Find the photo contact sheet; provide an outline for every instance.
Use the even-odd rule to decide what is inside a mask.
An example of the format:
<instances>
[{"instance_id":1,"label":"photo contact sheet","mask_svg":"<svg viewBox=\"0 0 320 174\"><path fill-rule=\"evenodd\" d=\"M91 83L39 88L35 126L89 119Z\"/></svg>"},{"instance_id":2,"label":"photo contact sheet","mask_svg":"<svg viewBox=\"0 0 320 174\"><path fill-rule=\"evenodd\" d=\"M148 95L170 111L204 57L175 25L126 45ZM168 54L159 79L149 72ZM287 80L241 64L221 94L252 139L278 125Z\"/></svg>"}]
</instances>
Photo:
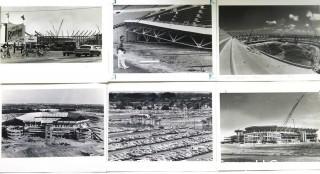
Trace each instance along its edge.
<instances>
[{"instance_id":1,"label":"photo contact sheet","mask_svg":"<svg viewBox=\"0 0 320 174\"><path fill-rule=\"evenodd\" d=\"M315 0L308 0L304 2L282 0L278 1L230 0L138 0L134 1L126 0L105 1L99 0L81 0L76 2L59 0L49 1L32 0L27 2L16 0L2 0L0 4L0 93L1 129L0 172L106 173L135 172L211 172L220 173L255 172L319 171L320 144L318 116L320 112L318 108L319 99L320 45L320 3Z\"/></svg>"}]
</instances>

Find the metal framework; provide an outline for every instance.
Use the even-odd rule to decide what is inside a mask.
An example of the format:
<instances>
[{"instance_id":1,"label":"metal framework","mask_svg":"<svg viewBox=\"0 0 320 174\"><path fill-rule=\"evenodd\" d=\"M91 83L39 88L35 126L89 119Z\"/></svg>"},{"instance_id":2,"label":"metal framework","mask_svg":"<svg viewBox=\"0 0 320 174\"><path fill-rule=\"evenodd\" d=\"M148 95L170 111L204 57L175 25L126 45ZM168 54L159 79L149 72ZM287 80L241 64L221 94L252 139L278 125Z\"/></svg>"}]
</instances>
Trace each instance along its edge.
<instances>
[{"instance_id":1,"label":"metal framework","mask_svg":"<svg viewBox=\"0 0 320 174\"><path fill-rule=\"evenodd\" d=\"M277 33L259 32L252 32L246 31L248 32L228 32L230 35L241 41L242 41L247 44L256 43L267 41L276 40L288 41L295 42L307 41L314 42L319 42L320 38L320 36L316 35L312 35L308 34L304 35L296 34L281 34Z\"/></svg>"},{"instance_id":2,"label":"metal framework","mask_svg":"<svg viewBox=\"0 0 320 174\"><path fill-rule=\"evenodd\" d=\"M136 35L136 40L134 41L147 42L159 42L157 43L164 42L178 44L186 46L195 47L195 48L211 50L212 48L212 36L195 33L186 32L175 30L165 29L163 28L144 25L134 24L128 24L126 30L128 33L132 33Z\"/></svg>"}]
</instances>

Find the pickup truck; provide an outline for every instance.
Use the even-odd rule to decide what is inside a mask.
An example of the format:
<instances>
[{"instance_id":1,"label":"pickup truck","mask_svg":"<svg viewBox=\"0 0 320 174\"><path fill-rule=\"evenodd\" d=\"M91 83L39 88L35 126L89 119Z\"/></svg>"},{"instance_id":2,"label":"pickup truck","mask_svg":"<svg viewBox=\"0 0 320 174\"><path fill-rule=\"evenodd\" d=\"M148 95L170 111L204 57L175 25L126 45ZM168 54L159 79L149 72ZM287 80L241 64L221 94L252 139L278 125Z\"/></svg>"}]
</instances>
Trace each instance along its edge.
<instances>
[{"instance_id":1,"label":"pickup truck","mask_svg":"<svg viewBox=\"0 0 320 174\"><path fill-rule=\"evenodd\" d=\"M70 54L74 54L74 53L76 49L76 42L74 41L67 41L63 43L63 56L69 56Z\"/></svg>"},{"instance_id":2,"label":"pickup truck","mask_svg":"<svg viewBox=\"0 0 320 174\"><path fill-rule=\"evenodd\" d=\"M83 45L81 46L75 50L75 54L78 58L79 57L82 55L87 56L92 56L90 57L97 55L95 56L100 56L101 54L101 50L99 46L93 45Z\"/></svg>"}]
</instances>

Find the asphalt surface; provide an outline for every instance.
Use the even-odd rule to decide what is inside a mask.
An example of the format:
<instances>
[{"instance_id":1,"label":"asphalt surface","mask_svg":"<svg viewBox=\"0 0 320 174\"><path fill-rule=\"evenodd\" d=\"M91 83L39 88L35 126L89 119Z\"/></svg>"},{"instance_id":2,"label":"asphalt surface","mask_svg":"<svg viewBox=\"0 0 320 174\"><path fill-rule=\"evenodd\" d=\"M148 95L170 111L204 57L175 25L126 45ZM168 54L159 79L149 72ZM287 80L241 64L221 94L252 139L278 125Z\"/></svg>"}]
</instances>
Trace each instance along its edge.
<instances>
[{"instance_id":1,"label":"asphalt surface","mask_svg":"<svg viewBox=\"0 0 320 174\"><path fill-rule=\"evenodd\" d=\"M92 57L84 57L86 56L76 57L75 55L65 56L62 55L62 51L51 51L46 55L42 56L30 55L27 57L22 57L22 56L18 54L10 56L12 57L10 58L3 58L1 59L1 63L95 63L103 61L101 56L97 57L98 56Z\"/></svg>"}]
</instances>

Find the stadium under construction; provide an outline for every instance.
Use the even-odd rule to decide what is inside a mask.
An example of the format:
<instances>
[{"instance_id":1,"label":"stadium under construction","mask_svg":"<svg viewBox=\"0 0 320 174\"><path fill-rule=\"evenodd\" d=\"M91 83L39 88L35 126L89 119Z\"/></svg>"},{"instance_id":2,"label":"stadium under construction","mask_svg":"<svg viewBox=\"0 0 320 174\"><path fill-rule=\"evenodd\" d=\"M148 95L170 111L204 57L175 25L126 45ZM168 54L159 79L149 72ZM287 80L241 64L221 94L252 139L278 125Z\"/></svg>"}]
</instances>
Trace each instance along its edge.
<instances>
[{"instance_id":1,"label":"stadium under construction","mask_svg":"<svg viewBox=\"0 0 320 174\"><path fill-rule=\"evenodd\" d=\"M273 125L275 126L256 126L246 127L245 130L235 130L236 135L234 135L230 137L224 138L226 139L222 142L225 143L239 143L241 144L248 143L265 144L270 143L277 144L294 143L315 142L319 141L316 139L318 138L317 133L318 129L306 128L295 128L289 127L277 126Z\"/></svg>"},{"instance_id":2,"label":"stadium under construction","mask_svg":"<svg viewBox=\"0 0 320 174\"><path fill-rule=\"evenodd\" d=\"M46 141L50 143L54 137L58 137L78 140L83 142L91 139L103 140L93 132L90 128L89 124L90 120L84 117L79 114L71 112L34 112L32 113L28 113L12 119L3 122L2 136L11 139L18 139L24 136L36 137L40 137L45 138Z\"/></svg>"},{"instance_id":3,"label":"stadium under construction","mask_svg":"<svg viewBox=\"0 0 320 174\"><path fill-rule=\"evenodd\" d=\"M211 16L212 10L210 5L114 5L113 33L114 49L115 54L117 48L122 47L126 50L127 57L131 58L126 60L131 68L125 71L118 68L114 63L114 72L155 73L190 72L208 72L212 71L212 25ZM118 55L114 55L114 61L115 63Z\"/></svg>"},{"instance_id":4,"label":"stadium under construction","mask_svg":"<svg viewBox=\"0 0 320 174\"><path fill-rule=\"evenodd\" d=\"M287 125L289 120L291 119L297 107L305 96L303 93L297 100L291 109L289 113L283 122L282 126L278 126L274 125L270 126L266 125L262 126L254 126L246 127L245 130L235 130L236 135L231 136L225 138L222 142L222 144L227 143L238 143L243 144L247 143L262 144L272 143L275 144L298 143L318 142L318 137L317 133L318 129L312 128L302 128L290 127Z\"/></svg>"},{"instance_id":5,"label":"stadium under construction","mask_svg":"<svg viewBox=\"0 0 320 174\"><path fill-rule=\"evenodd\" d=\"M130 9L127 6L121 7L126 9L118 9L116 6L115 14L128 13L134 13L139 18L131 20L124 20L121 22L115 24L113 28L118 29L114 36L114 40L118 40L124 34L129 42L162 43L170 43L204 49L212 49L211 14L211 7L208 5L185 5L181 6L171 6L147 8L142 10Z\"/></svg>"}]
</instances>

